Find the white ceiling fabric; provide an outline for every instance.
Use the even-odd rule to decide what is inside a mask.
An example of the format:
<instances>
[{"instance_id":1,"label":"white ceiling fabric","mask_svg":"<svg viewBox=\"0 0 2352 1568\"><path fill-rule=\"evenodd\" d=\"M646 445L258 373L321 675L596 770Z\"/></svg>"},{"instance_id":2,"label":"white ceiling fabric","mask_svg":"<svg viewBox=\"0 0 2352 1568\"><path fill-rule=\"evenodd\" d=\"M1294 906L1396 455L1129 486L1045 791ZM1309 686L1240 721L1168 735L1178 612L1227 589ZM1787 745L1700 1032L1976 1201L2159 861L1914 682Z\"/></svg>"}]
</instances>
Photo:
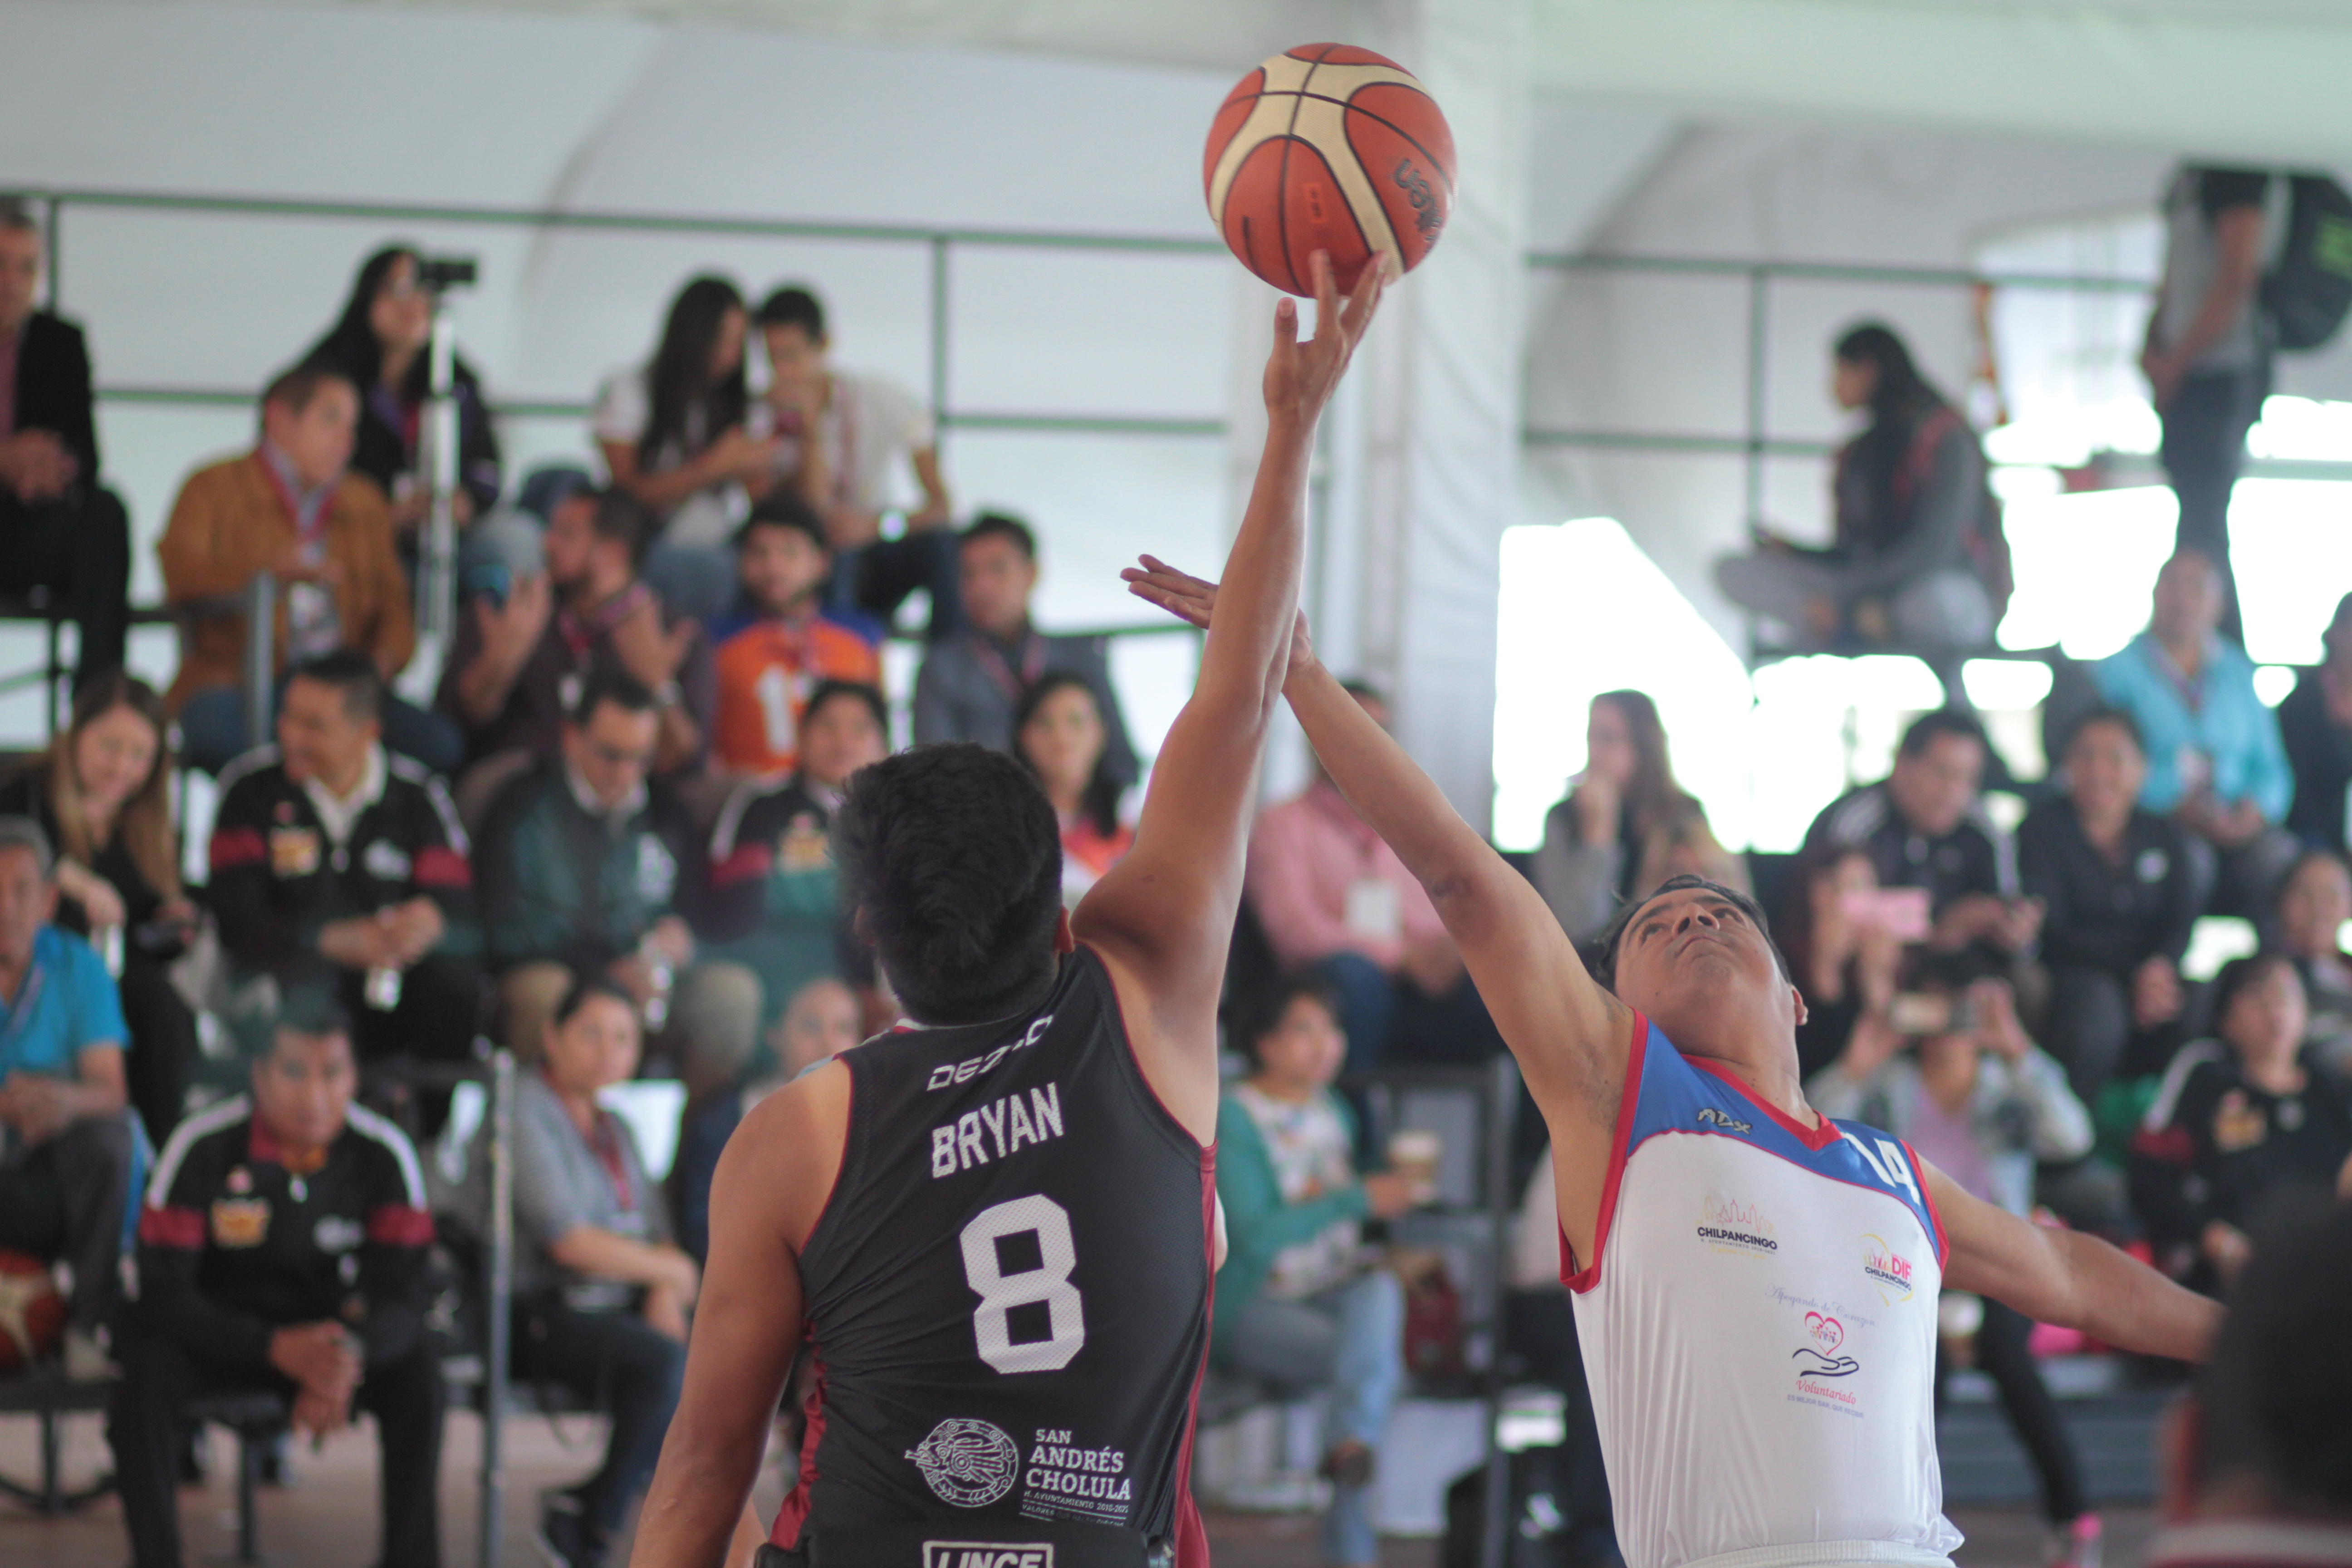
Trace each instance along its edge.
<instances>
[{"instance_id":1,"label":"white ceiling fabric","mask_svg":"<svg viewBox=\"0 0 2352 1568\"><path fill-rule=\"evenodd\" d=\"M1530 75L1538 92L1659 111L1789 115L2085 137L2256 159L2335 161L2352 153L2352 121L2341 112L2346 66L2352 65L2352 6L2340 0L1535 0ZM479 0L470 10L522 10L613 19L690 20L845 37L1035 51L1135 63L1224 68L1314 37L1379 35L1382 6L1371 0ZM316 9L451 8L446 0L277 0Z\"/></svg>"}]
</instances>

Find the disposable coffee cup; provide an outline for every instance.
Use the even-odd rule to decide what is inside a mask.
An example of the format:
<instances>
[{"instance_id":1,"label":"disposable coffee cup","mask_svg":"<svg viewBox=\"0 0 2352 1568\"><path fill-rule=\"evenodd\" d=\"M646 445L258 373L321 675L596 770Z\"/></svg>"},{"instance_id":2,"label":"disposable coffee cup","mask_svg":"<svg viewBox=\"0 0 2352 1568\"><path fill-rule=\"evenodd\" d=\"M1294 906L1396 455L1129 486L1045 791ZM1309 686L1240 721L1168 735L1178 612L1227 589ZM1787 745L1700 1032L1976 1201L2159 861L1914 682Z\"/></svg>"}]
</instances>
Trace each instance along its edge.
<instances>
[{"instance_id":1,"label":"disposable coffee cup","mask_svg":"<svg viewBox=\"0 0 2352 1568\"><path fill-rule=\"evenodd\" d=\"M1418 1190L1434 1192L1443 1148L1442 1140L1435 1132L1409 1129L1393 1133L1387 1145L1387 1157L1391 1172L1408 1178Z\"/></svg>"}]
</instances>

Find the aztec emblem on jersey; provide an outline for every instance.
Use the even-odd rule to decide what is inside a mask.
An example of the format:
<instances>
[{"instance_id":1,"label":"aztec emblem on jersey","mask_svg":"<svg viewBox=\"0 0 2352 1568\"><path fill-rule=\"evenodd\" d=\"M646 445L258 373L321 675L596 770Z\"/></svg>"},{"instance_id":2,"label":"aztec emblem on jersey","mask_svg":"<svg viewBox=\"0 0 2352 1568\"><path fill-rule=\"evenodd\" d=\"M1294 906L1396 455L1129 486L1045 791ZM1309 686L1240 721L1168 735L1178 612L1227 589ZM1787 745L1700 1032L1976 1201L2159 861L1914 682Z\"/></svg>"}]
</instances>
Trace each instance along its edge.
<instances>
[{"instance_id":1,"label":"aztec emblem on jersey","mask_svg":"<svg viewBox=\"0 0 2352 1568\"><path fill-rule=\"evenodd\" d=\"M1780 1247L1775 1227L1757 1205L1711 1193L1704 1197L1695 1235L1712 1250L1762 1258L1778 1252Z\"/></svg>"},{"instance_id":2,"label":"aztec emblem on jersey","mask_svg":"<svg viewBox=\"0 0 2352 1568\"><path fill-rule=\"evenodd\" d=\"M1896 1253L1885 1239L1874 1234L1865 1234L1861 1237L1862 1268L1885 1302L1891 1305L1909 1300L1913 1293L1913 1264Z\"/></svg>"},{"instance_id":3,"label":"aztec emblem on jersey","mask_svg":"<svg viewBox=\"0 0 2352 1568\"><path fill-rule=\"evenodd\" d=\"M1054 1548L1050 1543L967 1542L924 1542L923 1546L923 1568L1055 1568Z\"/></svg>"},{"instance_id":4,"label":"aztec emblem on jersey","mask_svg":"<svg viewBox=\"0 0 2352 1568\"><path fill-rule=\"evenodd\" d=\"M1021 1457L1014 1440L1002 1429L982 1420L952 1417L940 1422L916 1448L903 1456L917 1465L932 1492L943 1500L961 1508L982 1508L998 1501L1012 1490L1019 1471Z\"/></svg>"}]
</instances>

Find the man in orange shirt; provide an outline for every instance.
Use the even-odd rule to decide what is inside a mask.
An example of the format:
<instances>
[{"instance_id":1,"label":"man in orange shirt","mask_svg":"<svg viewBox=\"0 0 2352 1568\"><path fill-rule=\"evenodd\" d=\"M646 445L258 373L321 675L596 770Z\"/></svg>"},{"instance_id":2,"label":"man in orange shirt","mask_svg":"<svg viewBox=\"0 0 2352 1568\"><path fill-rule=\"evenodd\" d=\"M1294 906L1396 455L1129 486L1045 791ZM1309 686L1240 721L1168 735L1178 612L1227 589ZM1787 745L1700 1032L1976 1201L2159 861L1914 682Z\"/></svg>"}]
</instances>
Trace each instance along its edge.
<instances>
[{"instance_id":1,"label":"man in orange shirt","mask_svg":"<svg viewBox=\"0 0 2352 1568\"><path fill-rule=\"evenodd\" d=\"M742 613L712 627L718 694L713 740L716 763L729 772L755 774L788 773L797 763L798 725L809 692L828 679L877 687L881 670L876 646L859 633L823 615L820 595L834 562L822 519L806 502L793 495L775 495L760 503L736 534Z\"/></svg>"},{"instance_id":2,"label":"man in orange shirt","mask_svg":"<svg viewBox=\"0 0 2352 1568\"><path fill-rule=\"evenodd\" d=\"M280 584L271 647L277 671L328 652L349 649L366 655L387 682L409 662L415 642L409 584L397 557L388 503L373 481L348 471L358 410L358 391L338 371L309 363L278 374L263 395L261 440L254 450L199 469L185 480L157 546L169 604L188 609L194 619L168 700L180 721L187 765L214 773L246 748L248 731L241 682L247 623L241 597L258 573L271 572ZM384 744L439 773L458 761L460 737L446 721L393 699L383 710Z\"/></svg>"}]
</instances>

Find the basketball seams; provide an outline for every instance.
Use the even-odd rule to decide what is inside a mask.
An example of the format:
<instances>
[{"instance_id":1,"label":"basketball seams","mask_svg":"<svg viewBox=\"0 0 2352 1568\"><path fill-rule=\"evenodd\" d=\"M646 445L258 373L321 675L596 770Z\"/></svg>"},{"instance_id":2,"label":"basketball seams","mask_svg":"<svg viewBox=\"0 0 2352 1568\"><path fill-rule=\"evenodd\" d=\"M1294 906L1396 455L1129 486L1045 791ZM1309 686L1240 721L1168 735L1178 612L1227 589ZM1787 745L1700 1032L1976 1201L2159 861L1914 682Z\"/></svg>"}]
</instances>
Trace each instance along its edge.
<instances>
[{"instance_id":1,"label":"basketball seams","mask_svg":"<svg viewBox=\"0 0 2352 1568\"><path fill-rule=\"evenodd\" d=\"M1411 146L1428 164L1431 171L1444 182L1449 201L1454 193L1454 184L1452 173L1445 161L1436 156L1418 137L1386 116L1349 100L1326 100L1338 102L1349 113L1360 115L1389 131Z\"/></svg>"}]
</instances>

